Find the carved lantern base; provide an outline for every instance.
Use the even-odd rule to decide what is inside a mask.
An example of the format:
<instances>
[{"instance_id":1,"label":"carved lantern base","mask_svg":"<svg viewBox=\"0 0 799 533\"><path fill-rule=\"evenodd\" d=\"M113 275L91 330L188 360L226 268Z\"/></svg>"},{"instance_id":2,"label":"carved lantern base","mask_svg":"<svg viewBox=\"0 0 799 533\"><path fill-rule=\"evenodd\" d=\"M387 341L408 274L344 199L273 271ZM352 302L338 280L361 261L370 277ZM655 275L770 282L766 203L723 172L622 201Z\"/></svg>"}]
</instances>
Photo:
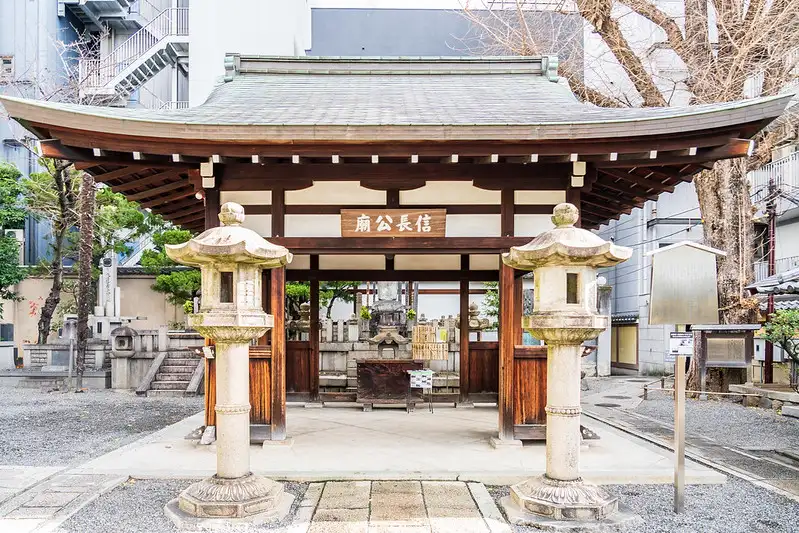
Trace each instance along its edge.
<instances>
[{"instance_id":1,"label":"carved lantern base","mask_svg":"<svg viewBox=\"0 0 799 533\"><path fill-rule=\"evenodd\" d=\"M185 530L202 529L210 525L220 525L231 522L247 522L256 524L276 522L284 518L287 514L293 501L294 497L283 490L282 484L260 476L251 474L239 478L227 479L213 476L193 484L183 491L178 498L166 505L166 513L179 528Z\"/></svg>"},{"instance_id":2,"label":"carved lantern base","mask_svg":"<svg viewBox=\"0 0 799 533\"><path fill-rule=\"evenodd\" d=\"M526 480L511 487L510 492L512 501L526 511L555 520L601 520L615 513L618 509L617 499L608 495L605 491L596 485L585 483L580 479L572 481L562 481L551 479L545 475Z\"/></svg>"}]
</instances>

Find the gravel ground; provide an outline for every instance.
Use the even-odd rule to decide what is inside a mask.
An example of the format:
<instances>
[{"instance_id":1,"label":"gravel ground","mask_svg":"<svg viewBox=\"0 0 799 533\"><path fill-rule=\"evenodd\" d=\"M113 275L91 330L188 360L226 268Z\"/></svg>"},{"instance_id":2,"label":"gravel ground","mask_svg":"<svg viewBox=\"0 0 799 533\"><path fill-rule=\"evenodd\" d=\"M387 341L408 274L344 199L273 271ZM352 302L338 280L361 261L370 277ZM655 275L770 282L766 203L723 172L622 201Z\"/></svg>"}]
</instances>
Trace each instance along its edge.
<instances>
[{"instance_id":1,"label":"gravel ground","mask_svg":"<svg viewBox=\"0 0 799 533\"><path fill-rule=\"evenodd\" d=\"M0 464L20 466L64 466L77 464L108 452L202 410L203 397L173 398L144 398L126 393L119 393L106 390L81 393L45 393L32 389L0 388L0 427L4 428L0 442Z\"/></svg>"},{"instance_id":2,"label":"gravel ground","mask_svg":"<svg viewBox=\"0 0 799 533\"><path fill-rule=\"evenodd\" d=\"M119 487L101 496L79 511L57 529L57 533L174 533L178 531L164 513L163 507L193 482L185 480L138 480L130 479ZM283 522L271 525L253 526L240 526L213 530L222 533L256 532L283 528L291 521L306 489L308 484L290 482L286 482L283 489L296 496L290 513Z\"/></svg>"},{"instance_id":3,"label":"gravel ground","mask_svg":"<svg viewBox=\"0 0 799 533\"><path fill-rule=\"evenodd\" d=\"M614 379L592 377L588 377L584 379L588 386L588 390L583 390L581 394L585 396L602 393L619 386L618 380ZM636 379L636 376L631 376L630 379ZM643 377L639 379L647 379ZM641 383L642 386L645 383Z\"/></svg>"},{"instance_id":4,"label":"gravel ground","mask_svg":"<svg viewBox=\"0 0 799 533\"><path fill-rule=\"evenodd\" d=\"M619 529L619 533L731 533L793 533L799 531L799 504L736 478L729 478L727 483L720 485L688 485L686 489L686 511L679 515L673 513L673 489L671 485L621 485L605 486L606 490L619 498L620 503L643 518L645 522L645 527L633 526ZM493 486L487 488L499 505L500 498L508 494L508 487ZM512 526L515 533L530 533L540 531L529 527Z\"/></svg>"},{"instance_id":5,"label":"gravel ground","mask_svg":"<svg viewBox=\"0 0 799 533\"><path fill-rule=\"evenodd\" d=\"M773 410L749 407L726 400L710 400L702 401L688 399L686 403L686 431L688 436L701 436L710 438L729 446L735 446L747 449L799 449L799 420L777 414ZM643 401L634 411L672 425L674 407L673 400L661 393L654 395L654 399Z\"/></svg>"}]
</instances>

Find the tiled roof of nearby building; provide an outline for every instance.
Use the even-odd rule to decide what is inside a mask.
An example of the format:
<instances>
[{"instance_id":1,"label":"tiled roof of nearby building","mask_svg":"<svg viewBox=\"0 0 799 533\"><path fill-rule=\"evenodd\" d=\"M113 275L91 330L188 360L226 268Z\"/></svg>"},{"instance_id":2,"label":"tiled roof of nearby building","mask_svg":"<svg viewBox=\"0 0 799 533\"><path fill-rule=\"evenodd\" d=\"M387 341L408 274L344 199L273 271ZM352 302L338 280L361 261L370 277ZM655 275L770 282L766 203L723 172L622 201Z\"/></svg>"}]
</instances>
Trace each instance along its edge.
<instances>
[{"instance_id":1,"label":"tiled roof of nearby building","mask_svg":"<svg viewBox=\"0 0 799 533\"><path fill-rule=\"evenodd\" d=\"M755 283L751 284L746 287L752 294L794 294L799 293L799 268L798 268L768 277Z\"/></svg>"},{"instance_id":2,"label":"tiled roof of nearby building","mask_svg":"<svg viewBox=\"0 0 799 533\"><path fill-rule=\"evenodd\" d=\"M566 84L553 73L556 58L346 58L305 57L295 58L229 56L227 81L218 86L204 104L194 108L177 110L155 110L85 106L39 101L5 100L13 116L19 104L49 111L48 123L75 127L75 114L102 120L94 124L98 131L133 134L140 128L157 128L147 134L177 137L186 136L189 127L193 138L246 140L271 132L273 137L286 128L302 126L301 130L283 131L286 137L310 139L357 138L367 134L361 127L395 127L404 139L431 139L429 128L441 128L435 139L509 139L532 140L619 137L686 132L772 118L780 114L790 95L678 108L602 108L578 102ZM228 129L202 129L201 126L224 126ZM53 111L62 111L64 124ZM355 131L340 128L357 127Z\"/></svg>"},{"instance_id":3,"label":"tiled roof of nearby building","mask_svg":"<svg viewBox=\"0 0 799 533\"><path fill-rule=\"evenodd\" d=\"M623 314L619 314L613 314L611 317L611 321L612 325L637 324L639 320L639 313L629 313Z\"/></svg>"}]
</instances>

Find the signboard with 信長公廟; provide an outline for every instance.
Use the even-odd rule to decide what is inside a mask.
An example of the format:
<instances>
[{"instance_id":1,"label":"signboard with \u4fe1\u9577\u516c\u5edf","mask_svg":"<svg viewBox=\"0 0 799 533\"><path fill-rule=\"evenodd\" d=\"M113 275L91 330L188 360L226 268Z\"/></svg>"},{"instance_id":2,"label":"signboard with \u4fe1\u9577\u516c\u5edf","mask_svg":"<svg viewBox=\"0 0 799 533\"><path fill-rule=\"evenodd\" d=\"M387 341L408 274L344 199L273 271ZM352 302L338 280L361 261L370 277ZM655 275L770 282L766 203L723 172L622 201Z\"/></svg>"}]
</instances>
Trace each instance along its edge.
<instances>
[{"instance_id":1,"label":"signboard with \u4fe1\u9577\u516c\u5edf","mask_svg":"<svg viewBox=\"0 0 799 533\"><path fill-rule=\"evenodd\" d=\"M341 214L341 231L342 237L444 237L446 229L446 209L423 210L385 209L363 210L342 209Z\"/></svg>"}]
</instances>

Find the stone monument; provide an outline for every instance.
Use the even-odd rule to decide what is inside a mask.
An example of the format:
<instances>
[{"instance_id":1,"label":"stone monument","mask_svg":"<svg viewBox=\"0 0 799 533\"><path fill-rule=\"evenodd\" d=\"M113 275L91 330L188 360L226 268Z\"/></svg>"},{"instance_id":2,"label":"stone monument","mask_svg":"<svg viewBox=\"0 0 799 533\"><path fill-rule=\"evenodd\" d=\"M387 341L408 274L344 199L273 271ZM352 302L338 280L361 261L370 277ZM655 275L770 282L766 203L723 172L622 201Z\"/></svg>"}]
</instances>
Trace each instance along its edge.
<instances>
[{"instance_id":1,"label":"stone monument","mask_svg":"<svg viewBox=\"0 0 799 533\"><path fill-rule=\"evenodd\" d=\"M192 485L166 506L166 512L179 527L197 528L222 519L259 523L280 520L289 510L293 497L284 492L281 484L250 472L249 344L251 340L261 337L273 326L274 318L263 311L261 299L262 269L282 268L293 258L286 248L269 243L252 230L242 227L244 212L242 206L229 202L222 205L219 217L222 226L206 231L184 244L166 246L167 255L178 263L200 267L202 276L202 301L199 313L188 316L189 325L201 334L215 342L216 356L217 474Z\"/></svg>"},{"instance_id":2,"label":"stone monument","mask_svg":"<svg viewBox=\"0 0 799 533\"><path fill-rule=\"evenodd\" d=\"M579 470L580 440L580 382L582 343L599 335L608 325L608 317L597 314L597 268L612 266L628 259L633 251L629 248L617 246L588 231L573 226L578 221L578 210L573 204L563 203L555 207L552 220L556 227L542 234L526 245L513 248L502 257L504 263L514 268L534 271L534 313L522 318L522 327L537 338L546 342L548 348L547 371L546 473L542 476L524 481L512 487L510 496L502 501L511 522L553 529L584 528L587 522L604 523L632 516L618 513L618 501L599 487L582 481Z\"/></svg>"}]
</instances>

